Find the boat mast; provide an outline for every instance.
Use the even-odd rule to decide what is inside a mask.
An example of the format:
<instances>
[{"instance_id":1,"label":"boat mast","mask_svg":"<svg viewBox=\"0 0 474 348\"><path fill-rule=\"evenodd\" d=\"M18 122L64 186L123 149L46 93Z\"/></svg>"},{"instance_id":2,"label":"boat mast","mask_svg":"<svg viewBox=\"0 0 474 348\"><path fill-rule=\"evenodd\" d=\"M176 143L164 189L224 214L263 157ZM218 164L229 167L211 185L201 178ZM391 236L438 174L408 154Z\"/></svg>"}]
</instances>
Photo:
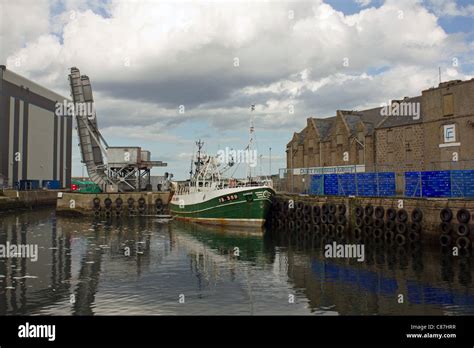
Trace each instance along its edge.
<instances>
[{"instance_id":1,"label":"boat mast","mask_svg":"<svg viewBox=\"0 0 474 348\"><path fill-rule=\"evenodd\" d=\"M248 156L250 156L250 154L253 148L253 134L254 132L253 117L252 113L255 109L255 104L252 104L251 107L250 125L249 132L249 143L247 149L248 147ZM250 163L249 164L247 160L247 177L249 182L251 182L252 174Z\"/></svg>"}]
</instances>

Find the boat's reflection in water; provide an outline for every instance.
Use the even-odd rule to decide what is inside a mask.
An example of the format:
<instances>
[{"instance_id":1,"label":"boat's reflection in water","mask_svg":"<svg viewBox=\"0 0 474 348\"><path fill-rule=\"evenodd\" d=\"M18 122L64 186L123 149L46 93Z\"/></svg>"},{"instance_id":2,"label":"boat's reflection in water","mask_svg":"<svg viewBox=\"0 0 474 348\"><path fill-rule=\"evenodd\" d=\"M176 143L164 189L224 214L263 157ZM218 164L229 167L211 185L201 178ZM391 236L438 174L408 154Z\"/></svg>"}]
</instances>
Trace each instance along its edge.
<instances>
[{"instance_id":1,"label":"boat's reflection in water","mask_svg":"<svg viewBox=\"0 0 474 348\"><path fill-rule=\"evenodd\" d=\"M39 248L38 262L23 258L0 258L0 314L63 314L67 315L164 314L322 314L360 314L364 315L381 314L409 315L422 314L474 314L474 302L470 256L454 257L435 248L416 246L400 248L369 244L365 246L365 260L362 264L354 259L325 259L322 249L325 242L313 237L280 231L240 228L227 228L177 222L163 223L159 220L147 218L114 219L110 221L57 217L51 209L0 215L0 244L37 244ZM179 303L180 295L184 295L185 303ZM404 299L403 303L398 302L400 293Z\"/></svg>"}]
</instances>

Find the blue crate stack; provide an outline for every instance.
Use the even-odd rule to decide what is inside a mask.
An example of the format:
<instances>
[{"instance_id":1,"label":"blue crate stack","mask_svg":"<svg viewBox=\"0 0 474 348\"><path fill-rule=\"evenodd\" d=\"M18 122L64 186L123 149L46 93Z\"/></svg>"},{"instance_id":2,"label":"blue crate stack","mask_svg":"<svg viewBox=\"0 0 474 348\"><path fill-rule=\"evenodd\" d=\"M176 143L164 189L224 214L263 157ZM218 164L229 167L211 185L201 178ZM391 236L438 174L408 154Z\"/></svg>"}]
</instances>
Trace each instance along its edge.
<instances>
[{"instance_id":1,"label":"blue crate stack","mask_svg":"<svg viewBox=\"0 0 474 348\"><path fill-rule=\"evenodd\" d=\"M422 197L451 197L451 184L450 171L426 171L421 173L422 185Z\"/></svg>"},{"instance_id":2,"label":"blue crate stack","mask_svg":"<svg viewBox=\"0 0 474 348\"><path fill-rule=\"evenodd\" d=\"M376 178L375 173L359 173L355 175L357 175L358 193L359 196L376 196Z\"/></svg>"},{"instance_id":3,"label":"blue crate stack","mask_svg":"<svg viewBox=\"0 0 474 348\"><path fill-rule=\"evenodd\" d=\"M421 172L405 172L405 196L410 197L420 197L421 195Z\"/></svg>"},{"instance_id":4,"label":"blue crate stack","mask_svg":"<svg viewBox=\"0 0 474 348\"><path fill-rule=\"evenodd\" d=\"M310 191L309 193L313 195L323 195L324 193L324 176L319 174L311 175Z\"/></svg>"},{"instance_id":5,"label":"blue crate stack","mask_svg":"<svg viewBox=\"0 0 474 348\"><path fill-rule=\"evenodd\" d=\"M466 171L460 170L453 170L450 172L451 176L451 197L464 197L465 195L464 178L464 172Z\"/></svg>"},{"instance_id":6,"label":"blue crate stack","mask_svg":"<svg viewBox=\"0 0 474 348\"><path fill-rule=\"evenodd\" d=\"M474 198L474 170L464 170L463 173L463 184L464 196Z\"/></svg>"},{"instance_id":7,"label":"blue crate stack","mask_svg":"<svg viewBox=\"0 0 474 348\"><path fill-rule=\"evenodd\" d=\"M339 194L338 181L337 174L328 174L324 175L324 194L327 195L337 195Z\"/></svg>"},{"instance_id":8,"label":"blue crate stack","mask_svg":"<svg viewBox=\"0 0 474 348\"><path fill-rule=\"evenodd\" d=\"M339 180L339 194L344 196L351 195L356 195L357 191L355 174L349 173L345 173L338 176Z\"/></svg>"},{"instance_id":9,"label":"blue crate stack","mask_svg":"<svg viewBox=\"0 0 474 348\"><path fill-rule=\"evenodd\" d=\"M378 196L394 196L396 195L396 191L395 174L394 172L380 172L382 173L377 173L378 183Z\"/></svg>"}]
</instances>

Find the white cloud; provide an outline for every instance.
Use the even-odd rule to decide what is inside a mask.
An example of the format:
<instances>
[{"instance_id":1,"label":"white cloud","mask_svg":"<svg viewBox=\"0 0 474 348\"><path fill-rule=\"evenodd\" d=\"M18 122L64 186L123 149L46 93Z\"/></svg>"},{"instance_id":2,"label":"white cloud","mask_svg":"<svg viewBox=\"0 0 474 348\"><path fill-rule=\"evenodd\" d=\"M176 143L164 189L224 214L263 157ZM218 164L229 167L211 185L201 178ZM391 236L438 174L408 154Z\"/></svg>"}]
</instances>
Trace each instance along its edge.
<instances>
[{"instance_id":1,"label":"white cloud","mask_svg":"<svg viewBox=\"0 0 474 348\"><path fill-rule=\"evenodd\" d=\"M47 0L16 0L12 1L2 0L0 2L0 62L5 62L7 57L14 53L26 43L36 40L40 36L49 31L49 5Z\"/></svg>"},{"instance_id":2,"label":"white cloud","mask_svg":"<svg viewBox=\"0 0 474 348\"><path fill-rule=\"evenodd\" d=\"M474 16L474 4L469 4L465 6L459 6L455 0L427 0L428 6L436 15L441 16L463 16L470 17Z\"/></svg>"},{"instance_id":3,"label":"white cloud","mask_svg":"<svg viewBox=\"0 0 474 348\"><path fill-rule=\"evenodd\" d=\"M77 66L92 79L100 126L105 134L138 141L162 139L173 142L188 141L165 130L187 122L199 121L208 125L211 133L216 129L234 131L248 126L249 104L256 104L255 116L257 125L270 131L285 130L289 134L298 129L309 115L331 116L340 108L361 108L365 106L377 106L391 98L419 94L421 90L436 84L438 67L443 67L443 76L462 79L468 76L462 70L469 48L462 35L448 35L438 23L438 15L445 14L472 13L470 6L461 7L450 1L430 0L431 13L421 1L401 0L387 0L379 7L365 8L373 2L366 0L357 1L364 9L348 17L320 0L277 2L256 1L171 2L114 0L96 5L91 2L65 1L60 12L50 13L60 2L0 0L2 8L2 52L9 68L65 95L69 95L67 77L69 67ZM34 12L35 19L15 21L23 12L32 17ZM458 70L451 67L452 56L461 61ZM177 112L180 103L186 106L185 115ZM234 67L236 57L240 66Z\"/></svg>"},{"instance_id":4,"label":"white cloud","mask_svg":"<svg viewBox=\"0 0 474 348\"><path fill-rule=\"evenodd\" d=\"M364 7L365 7L371 4L372 0L355 0L355 1L359 6Z\"/></svg>"}]
</instances>

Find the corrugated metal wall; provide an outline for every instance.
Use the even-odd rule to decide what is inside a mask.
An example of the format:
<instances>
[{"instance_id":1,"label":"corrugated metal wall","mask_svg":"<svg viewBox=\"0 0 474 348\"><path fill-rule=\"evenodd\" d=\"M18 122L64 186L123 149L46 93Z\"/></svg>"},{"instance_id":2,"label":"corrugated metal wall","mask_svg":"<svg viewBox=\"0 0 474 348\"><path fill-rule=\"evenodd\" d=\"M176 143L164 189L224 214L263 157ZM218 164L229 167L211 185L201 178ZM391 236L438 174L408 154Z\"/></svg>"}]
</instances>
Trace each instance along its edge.
<instances>
[{"instance_id":1,"label":"corrugated metal wall","mask_svg":"<svg viewBox=\"0 0 474 348\"><path fill-rule=\"evenodd\" d=\"M71 175L72 129L72 116L55 116L56 102L62 103L66 99L2 67L0 71L1 76L0 85L0 175L4 177L8 186L12 186L20 180L60 180L62 187L70 186Z\"/></svg>"}]
</instances>

